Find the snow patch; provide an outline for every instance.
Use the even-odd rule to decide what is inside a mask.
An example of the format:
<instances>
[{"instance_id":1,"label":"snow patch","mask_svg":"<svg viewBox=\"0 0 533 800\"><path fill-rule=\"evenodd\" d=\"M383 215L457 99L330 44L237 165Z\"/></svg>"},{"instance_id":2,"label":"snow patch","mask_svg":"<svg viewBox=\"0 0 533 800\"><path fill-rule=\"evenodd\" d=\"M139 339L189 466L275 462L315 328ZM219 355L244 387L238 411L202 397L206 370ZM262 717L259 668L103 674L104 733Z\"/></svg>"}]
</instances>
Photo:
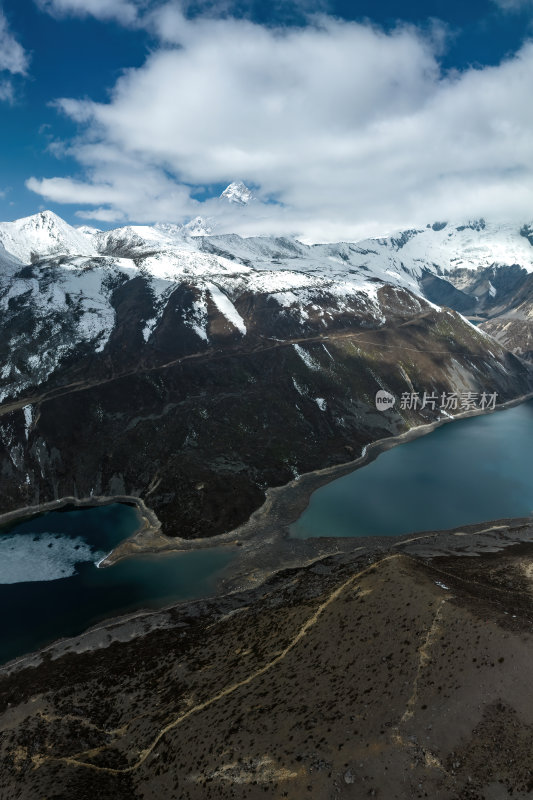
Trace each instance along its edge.
<instances>
[{"instance_id":1,"label":"snow patch","mask_svg":"<svg viewBox=\"0 0 533 800\"><path fill-rule=\"evenodd\" d=\"M294 387L298 393L302 396L305 396L306 394L305 390L299 384L293 376L292 380Z\"/></svg>"},{"instance_id":2,"label":"snow patch","mask_svg":"<svg viewBox=\"0 0 533 800\"><path fill-rule=\"evenodd\" d=\"M29 432L33 419L33 412L32 405L30 404L23 407L23 411L25 423L25 437L27 441L29 436Z\"/></svg>"},{"instance_id":3,"label":"snow patch","mask_svg":"<svg viewBox=\"0 0 533 800\"><path fill-rule=\"evenodd\" d=\"M70 577L76 573L76 566L81 563L100 560L105 554L98 552L94 552L90 545L81 538L74 538L55 533L25 534L0 535L0 584L12 584L26 582L52 581Z\"/></svg>"},{"instance_id":4,"label":"snow patch","mask_svg":"<svg viewBox=\"0 0 533 800\"><path fill-rule=\"evenodd\" d=\"M247 331L244 321L231 301L220 289L219 287L212 283L207 283L207 287L211 295L213 301L219 310L226 318L243 336L246 335Z\"/></svg>"},{"instance_id":5,"label":"snow patch","mask_svg":"<svg viewBox=\"0 0 533 800\"><path fill-rule=\"evenodd\" d=\"M207 304L205 298L203 296L192 303L192 312L189 319L185 320L199 337L205 341L208 341L207 329L208 323Z\"/></svg>"},{"instance_id":6,"label":"snow patch","mask_svg":"<svg viewBox=\"0 0 533 800\"><path fill-rule=\"evenodd\" d=\"M321 369L321 365L314 359L312 357L309 352L297 344L293 344L293 347L302 360L308 368L314 371L318 371Z\"/></svg>"}]
</instances>

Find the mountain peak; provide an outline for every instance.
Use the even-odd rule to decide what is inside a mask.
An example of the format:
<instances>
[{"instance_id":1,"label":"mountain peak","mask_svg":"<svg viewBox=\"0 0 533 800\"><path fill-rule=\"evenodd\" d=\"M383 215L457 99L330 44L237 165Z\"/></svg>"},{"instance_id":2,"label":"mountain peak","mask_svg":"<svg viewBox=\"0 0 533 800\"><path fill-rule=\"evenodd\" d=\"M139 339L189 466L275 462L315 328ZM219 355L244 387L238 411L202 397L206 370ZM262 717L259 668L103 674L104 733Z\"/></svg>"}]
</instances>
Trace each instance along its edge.
<instances>
[{"instance_id":1,"label":"mountain peak","mask_svg":"<svg viewBox=\"0 0 533 800\"><path fill-rule=\"evenodd\" d=\"M91 238L71 226L60 217L52 211L44 210L33 215L10 222L0 223L0 242L7 252L24 263L29 263L38 256L43 257L51 255L93 255L95 251Z\"/></svg>"},{"instance_id":2,"label":"mountain peak","mask_svg":"<svg viewBox=\"0 0 533 800\"><path fill-rule=\"evenodd\" d=\"M54 226L65 226L67 223L55 213L49 210L43 210L34 214L16 220L11 224L16 225L20 228L40 228Z\"/></svg>"},{"instance_id":3,"label":"mountain peak","mask_svg":"<svg viewBox=\"0 0 533 800\"><path fill-rule=\"evenodd\" d=\"M248 187L241 181L235 181L228 185L226 189L222 193L219 197L226 199L228 202L240 205L246 205L252 200L254 196Z\"/></svg>"},{"instance_id":4,"label":"mountain peak","mask_svg":"<svg viewBox=\"0 0 533 800\"><path fill-rule=\"evenodd\" d=\"M215 223L212 219L208 219L198 216L189 221L186 225L183 226L183 230L189 235L193 237L200 236L206 236L212 233Z\"/></svg>"}]
</instances>

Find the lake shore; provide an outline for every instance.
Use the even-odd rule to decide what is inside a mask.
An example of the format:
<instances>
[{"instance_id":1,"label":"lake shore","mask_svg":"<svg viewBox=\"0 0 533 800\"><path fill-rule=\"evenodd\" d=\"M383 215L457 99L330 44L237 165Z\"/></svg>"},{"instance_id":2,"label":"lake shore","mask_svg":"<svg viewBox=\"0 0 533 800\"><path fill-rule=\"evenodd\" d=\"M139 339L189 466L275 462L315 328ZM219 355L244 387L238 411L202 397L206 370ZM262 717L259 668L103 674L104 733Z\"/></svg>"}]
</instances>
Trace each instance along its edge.
<instances>
[{"instance_id":1,"label":"lake shore","mask_svg":"<svg viewBox=\"0 0 533 800\"><path fill-rule=\"evenodd\" d=\"M82 498L67 496L41 504L22 507L6 513L0 514L0 529L23 519L25 520L52 511L60 511L70 506L77 508L85 508L98 507L117 503L121 503L135 507L139 520L139 526L134 535L155 535L161 528L161 524L154 512L148 507L140 497L127 495L116 495L112 496L93 496Z\"/></svg>"},{"instance_id":2,"label":"lake shore","mask_svg":"<svg viewBox=\"0 0 533 800\"><path fill-rule=\"evenodd\" d=\"M502 520L478 529L437 532L432 539L413 537L399 546L395 541L330 557L294 570L282 569L258 586L113 620L0 667L0 713L2 772L1 797L50 797L60 786L71 797L133 798L138 786L150 785L150 797L176 797L176 774L186 776L180 785L197 789L190 799L260 797L280 774L292 798L336 796L336 788L354 783L357 775L381 797L481 797L526 796L530 787L531 713L526 702L532 678L533 528L530 520ZM207 796L203 776L221 776ZM234 794L243 776L245 793ZM136 778L133 796L130 775Z\"/></svg>"},{"instance_id":3,"label":"lake shore","mask_svg":"<svg viewBox=\"0 0 533 800\"><path fill-rule=\"evenodd\" d=\"M530 517L488 520L455 528L417 531L395 536L323 536L305 539L294 538L289 535L289 525L304 511L314 490L340 476L351 472L376 458L380 453L401 443L420 438L450 420L444 419L426 425L414 427L400 435L376 441L367 447L364 455L348 463L310 473L286 485L269 491L266 501L241 528L210 540L176 542L163 535L158 519L140 498L123 495L111 497L63 498L49 503L18 510L8 515L8 523L29 515L66 508L101 507L118 501L135 507L140 526L134 536L126 540L101 562L136 561L134 557L159 556L201 552L205 553L222 544L228 552L232 551L237 556L220 570L211 591L202 596L225 605L227 598L241 592L260 591L289 570L320 569L327 559L356 557L371 561L385 554L401 553L432 559L439 556L458 555L470 556L497 552L531 539L532 521ZM140 608L128 615L112 614L80 638L85 648L100 640L100 632L119 629L124 633L129 628L128 617L135 629L146 621L159 619L158 612ZM517 398L495 409L503 410L530 398ZM112 555L127 546L121 558L112 561ZM38 653L55 651L56 643L34 655L39 659ZM182 607L184 601L178 600L167 608ZM457 417L482 416L471 412Z\"/></svg>"},{"instance_id":4,"label":"lake shore","mask_svg":"<svg viewBox=\"0 0 533 800\"><path fill-rule=\"evenodd\" d=\"M357 458L341 464L315 470L304 474L282 486L267 489L264 504L254 511L246 522L229 532L211 537L192 539L165 536L160 526L140 530L120 544L102 561L101 566L110 566L125 558L136 555L185 551L232 545L256 549L258 544L271 544L289 537L289 526L298 519L308 506L312 494L319 488L368 464L385 451L428 434L445 424L458 420L495 413L516 406L533 398L532 392L497 405L492 411L466 411L425 424L412 427L398 435L376 440L366 445L362 455Z\"/></svg>"},{"instance_id":5,"label":"lake shore","mask_svg":"<svg viewBox=\"0 0 533 800\"><path fill-rule=\"evenodd\" d=\"M172 554L222 547L239 547L240 557L222 581L224 587L249 586L265 579L282 564L292 567L304 565L331 553L346 552L354 548L340 538L294 539L290 537L289 528L306 509L314 492L326 484L351 473L372 462L382 453L398 445L418 439L451 422L472 417L484 416L511 408L533 399L533 391L498 405L491 411L472 410L441 418L426 424L414 426L398 435L376 440L365 446L362 455L350 461L306 473L281 486L267 489L264 503L252 513L247 521L231 531L211 537L192 539L165 536L156 513L146 505L141 497L127 495L76 497L65 497L38 505L23 507L0 515L0 527L21 519L71 506L78 508L107 505L111 503L124 503L135 507L139 517L139 527L136 532L118 545L97 564L101 568L110 567L125 559L139 556ZM358 549L367 549L370 540L375 544L385 537L357 537ZM394 538L399 545L408 535Z\"/></svg>"},{"instance_id":6,"label":"lake shore","mask_svg":"<svg viewBox=\"0 0 533 800\"><path fill-rule=\"evenodd\" d=\"M270 547L260 547L243 552L241 561L227 570L213 593L196 599L185 600L157 609L142 608L102 620L76 636L60 638L41 648L0 664L0 678L30 668L53 662L66 656L83 655L107 649L114 643L126 643L176 626L176 620L201 618L206 614L214 619L223 619L245 605L260 603L271 595L278 585L291 581L291 575L302 575L315 570L319 574L326 573L337 565L352 563L354 559L368 567L384 558L400 555L430 563L453 557L469 561L475 556L494 558L533 547L533 516L486 521L449 530L429 531L395 537L382 537L297 540L284 539L269 542Z\"/></svg>"}]
</instances>

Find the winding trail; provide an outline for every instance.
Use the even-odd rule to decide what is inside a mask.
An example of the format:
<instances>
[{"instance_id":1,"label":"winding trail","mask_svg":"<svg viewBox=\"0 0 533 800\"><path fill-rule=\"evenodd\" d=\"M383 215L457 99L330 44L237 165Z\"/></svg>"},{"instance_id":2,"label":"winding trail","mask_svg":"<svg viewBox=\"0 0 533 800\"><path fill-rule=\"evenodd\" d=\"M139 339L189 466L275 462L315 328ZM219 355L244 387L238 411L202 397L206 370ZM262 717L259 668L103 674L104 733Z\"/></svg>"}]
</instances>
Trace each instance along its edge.
<instances>
[{"instance_id":1,"label":"winding trail","mask_svg":"<svg viewBox=\"0 0 533 800\"><path fill-rule=\"evenodd\" d=\"M307 345L322 345L325 341L344 340L353 340L358 344L369 345L371 348L417 352L433 355L463 356L473 359L487 359L487 353L462 352L451 350L435 350L384 343L360 337L377 332L371 330L366 332L356 331L337 331L305 337L298 337L279 341L261 335L263 342L246 350L215 351L210 349L181 356L160 364L142 364L104 377L87 380L76 380L42 392L0 404L0 417L29 405L38 405L63 396L87 390L135 375L156 372L191 362L209 362L249 356L264 352L286 348L296 344ZM399 325L401 327L409 325L428 315L422 314Z\"/></svg>"},{"instance_id":2,"label":"winding trail","mask_svg":"<svg viewBox=\"0 0 533 800\"><path fill-rule=\"evenodd\" d=\"M144 763L167 733L174 729L191 716L204 710L233 693L239 689L250 684L257 678L269 671L280 663L298 644L318 621L326 609L349 587L366 574L374 571L383 563L390 560L401 558L402 554L393 554L371 564L359 572L353 575L331 592L327 598L306 621L286 647L272 660L245 678L228 686L207 700L192 707L161 728L147 748L140 752L138 759L128 767L122 768L116 768L100 766L89 763L74 757L58 757L38 755L34 757L34 767L38 768L48 761L58 762L109 774L126 774L134 772ZM94 750L88 751L91 755L95 755L106 750L107 744Z\"/></svg>"},{"instance_id":3,"label":"winding trail","mask_svg":"<svg viewBox=\"0 0 533 800\"><path fill-rule=\"evenodd\" d=\"M430 661L430 650L435 638L438 633L444 606L447 601L447 597L443 597L440 602L432 622L422 643L419 650L419 661L411 695L409 699L404 713L400 721L400 724L404 723L413 716L415 705L418 699L418 687L420 678L423 671Z\"/></svg>"}]
</instances>

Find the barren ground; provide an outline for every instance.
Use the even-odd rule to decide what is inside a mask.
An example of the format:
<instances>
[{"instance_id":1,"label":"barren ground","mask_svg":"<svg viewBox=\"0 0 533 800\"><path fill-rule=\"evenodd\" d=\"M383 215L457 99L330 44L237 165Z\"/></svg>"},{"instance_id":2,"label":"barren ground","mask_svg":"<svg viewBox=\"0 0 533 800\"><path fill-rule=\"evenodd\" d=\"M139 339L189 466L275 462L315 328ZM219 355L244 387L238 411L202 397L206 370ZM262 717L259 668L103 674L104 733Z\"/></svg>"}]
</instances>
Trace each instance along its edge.
<instances>
[{"instance_id":1,"label":"barren ground","mask_svg":"<svg viewBox=\"0 0 533 800\"><path fill-rule=\"evenodd\" d=\"M533 551L531 526L516 526L523 542L494 553L483 551L483 539L493 543L495 531L478 535L480 556L462 546L439 548L437 540L406 543L378 551L329 556L305 568L281 571L254 590L136 618L136 630L116 642L104 626L93 637L90 651L67 645L52 651L35 667L23 661L0 677L1 741L0 797L4 800L158 799L192 800L258 798L433 798L527 798L533 790L533 702L532 697Z\"/></svg>"}]
</instances>

